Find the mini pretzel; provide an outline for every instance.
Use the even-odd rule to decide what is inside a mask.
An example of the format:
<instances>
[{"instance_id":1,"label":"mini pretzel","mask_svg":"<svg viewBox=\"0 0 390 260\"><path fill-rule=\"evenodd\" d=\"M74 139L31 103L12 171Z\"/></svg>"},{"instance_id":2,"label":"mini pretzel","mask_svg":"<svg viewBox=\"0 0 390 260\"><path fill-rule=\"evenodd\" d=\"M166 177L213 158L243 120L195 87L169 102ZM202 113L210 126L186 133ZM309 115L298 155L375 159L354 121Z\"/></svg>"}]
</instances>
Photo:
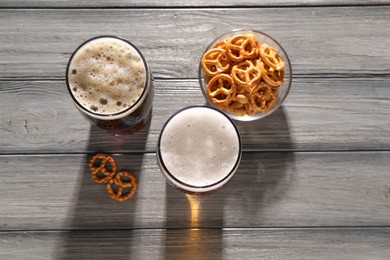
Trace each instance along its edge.
<instances>
[{"instance_id":1,"label":"mini pretzel","mask_svg":"<svg viewBox=\"0 0 390 260\"><path fill-rule=\"evenodd\" d=\"M283 77L284 79L284 70L280 70L278 71L274 70L267 65L261 62L259 66L262 73L261 74L262 79L268 84L273 87L279 87L284 82Z\"/></svg>"},{"instance_id":2,"label":"mini pretzel","mask_svg":"<svg viewBox=\"0 0 390 260\"><path fill-rule=\"evenodd\" d=\"M266 84L262 83L258 85L252 90L250 102L251 102L252 108L255 111L259 111L264 112L270 110L274 105L276 101L276 97L271 87Z\"/></svg>"},{"instance_id":3,"label":"mini pretzel","mask_svg":"<svg viewBox=\"0 0 390 260\"><path fill-rule=\"evenodd\" d=\"M213 48L206 52L202 58L201 63L201 65L206 74L211 77L216 75L220 73L226 72L230 68L230 64L225 50L221 48Z\"/></svg>"},{"instance_id":4,"label":"mini pretzel","mask_svg":"<svg viewBox=\"0 0 390 260\"><path fill-rule=\"evenodd\" d=\"M231 73L234 80L238 85L242 86L249 92L254 85L260 81L261 75L260 69L253 64L252 61L248 60L242 62L237 65L233 66Z\"/></svg>"},{"instance_id":5,"label":"mini pretzel","mask_svg":"<svg viewBox=\"0 0 390 260\"><path fill-rule=\"evenodd\" d=\"M120 202L124 201L130 198L135 192L137 187L137 183L136 179L130 172L126 171L120 171L122 172L118 172L116 176L108 182L107 187L107 191L110 197ZM123 181L123 177L127 178L131 181L124 180ZM129 188L129 191L124 191L125 188ZM114 190L116 186L117 191L115 192Z\"/></svg>"},{"instance_id":6,"label":"mini pretzel","mask_svg":"<svg viewBox=\"0 0 390 260\"><path fill-rule=\"evenodd\" d=\"M106 183L111 179L112 179L115 174L116 170L116 164L114 160L111 156L101 153L99 153L95 155L90 159L89 166L91 170L91 175L94 181L98 183ZM105 176L103 177L99 177L98 174L99 172L103 174ZM109 166L108 168L112 168L111 169L107 169L107 163Z\"/></svg>"},{"instance_id":7,"label":"mini pretzel","mask_svg":"<svg viewBox=\"0 0 390 260\"><path fill-rule=\"evenodd\" d=\"M207 90L207 94L214 104L219 105L225 105L229 103L235 95L236 93L236 87L231 76L227 74L219 74L210 79L208 83Z\"/></svg>"},{"instance_id":8,"label":"mini pretzel","mask_svg":"<svg viewBox=\"0 0 390 260\"><path fill-rule=\"evenodd\" d=\"M226 111L230 112L235 115L240 116L242 116L248 113L247 112L246 106L245 106L241 104L237 107L229 107L231 106L225 107L225 108ZM233 101L232 103L234 103Z\"/></svg>"},{"instance_id":9,"label":"mini pretzel","mask_svg":"<svg viewBox=\"0 0 390 260\"><path fill-rule=\"evenodd\" d=\"M237 94L239 95L235 96L233 100L229 104L224 107L225 110L230 112L236 115L241 116L242 116L248 113L248 109L249 110L251 105L250 102L249 97L243 94Z\"/></svg>"},{"instance_id":10,"label":"mini pretzel","mask_svg":"<svg viewBox=\"0 0 390 260\"><path fill-rule=\"evenodd\" d=\"M250 59L255 58L258 53L257 48L259 44L254 35L250 34L244 35L239 34L241 35L237 35L226 41L226 48L228 57L233 61L238 62L242 61L245 59Z\"/></svg>"},{"instance_id":11,"label":"mini pretzel","mask_svg":"<svg viewBox=\"0 0 390 260\"><path fill-rule=\"evenodd\" d=\"M221 41L217 43L212 47L214 48L220 48L226 50L226 41L224 40L222 41Z\"/></svg>"},{"instance_id":12,"label":"mini pretzel","mask_svg":"<svg viewBox=\"0 0 390 260\"><path fill-rule=\"evenodd\" d=\"M272 48L269 46L265 44L262 44L260 48L260 54L262 61L270 67L277 71L283 69L285 65L285 63L281 57L276 50L277 49Z\"/></svg>"}]
</instances>

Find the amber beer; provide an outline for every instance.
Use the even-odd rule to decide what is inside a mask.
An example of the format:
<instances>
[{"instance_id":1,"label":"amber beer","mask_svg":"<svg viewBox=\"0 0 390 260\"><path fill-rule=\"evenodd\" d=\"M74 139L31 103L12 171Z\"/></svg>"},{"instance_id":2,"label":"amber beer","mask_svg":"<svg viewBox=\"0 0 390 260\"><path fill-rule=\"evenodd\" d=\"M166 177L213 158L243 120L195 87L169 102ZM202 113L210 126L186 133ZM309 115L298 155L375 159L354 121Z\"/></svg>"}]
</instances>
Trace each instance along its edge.
<instances>
[{"instance_id":1,"label":"amber beer","mask_svg":"<svg viewBox=\"0 0 390 260\"><path fill-rule=\"evenodd\" d=\"M205 106L190 106L179 111L169 118L163 127L158 140L157 158L158 164L167 182L185 193L202 195L220 189L232 178L236 171L241 159L241 141L239 133L232 120L223 113L214 108Z\"/></svg>"},{"instance_id":2,"label":"amber beer","mask_svg":"<svg viewBox=\"0 0 390 260\"><path fill-rule=\"evenodd\" d=\"M152 75L147 63L142 54L135 45L124 39L114 36L99 36L88 40L79 46L72 55L68 63L66 74L66 81L69 92L76 106L88 120L101 127L109 130L115 133L130 133L135 132L143 128L150 119L151 115L152 103L154 95Z\"/></svg>"}]
</instances>

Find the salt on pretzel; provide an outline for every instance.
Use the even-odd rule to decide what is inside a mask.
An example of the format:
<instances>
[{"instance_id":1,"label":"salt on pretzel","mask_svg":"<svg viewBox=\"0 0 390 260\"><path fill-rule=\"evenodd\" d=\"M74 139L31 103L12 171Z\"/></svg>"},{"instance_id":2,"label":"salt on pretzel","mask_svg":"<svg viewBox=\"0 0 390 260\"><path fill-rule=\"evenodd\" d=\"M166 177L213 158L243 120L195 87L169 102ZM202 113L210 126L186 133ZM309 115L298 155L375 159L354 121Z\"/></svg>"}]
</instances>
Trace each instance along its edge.
<instances>
[{"instance_id":1,"label":"salt on pretzel","mask_svg":"<svg viewBox=\"0 0 390 260\"><path fill-rule=\"evenodd\" d=\"M274 70L278 71L284 68L285 64L284 60L282 58L278 53L277 50L271 47L266 44L262 44L260 48L260 54L262 61Z\"/></svg>"},{"instance_id":2,"label":"salt on pretzel","mask_svg":"<svg viewBox=\"0 0 390 260\"><path fill-rule=\"evenodd\" d=\"M137 183L136 179L133 175L133 174L127 171L121 171L116 174L116 176L107 183L107 191L108 193L111 198L120 202L124 201L130 198L135 192L137 187Z\"/></svg>"},{"instance_id":3,"label":"salt on pretzel","mask_svg":"<svg viewBox=\"0 0 390 260\"><path fill-rule=\"evenodd\" d=\"M234 36L226 41L226 48L229 59L235 62L239 62L244 60L245 59L250 59L255 58L258 54L258 48L259 44L256 38L253 34L248 34L244 35L241 34Z\"/></svg>"},{"instance_id":4,"label":"salt on pretzel","mask_svg":"<svg viewBox=\"0 0 390 260\"><path fill-rule=\"evenodd\" d=\"M253 87L259 82L261 78L261 74L260 67L254 65L252 61L250 60L246 60L234 66L233 67L231 73L233 80L239 85L243 87L249 92L250 92L252 87Z\"/></svg>"},{"instance_id":5,"label":"salt on pretzel","mask_svg":"<svg viewBox=\"0 0 390 260\"><path fill-rule=\"evenodd\" d=\"M230 65L226 52L223 48L215 48L208 50L203 56L201 61L201 65L204 71L208 76L212 77L220 73L226 72L230 69Z\"/></svg>"},{"instance_id":6,"label":"salt on pretzel","mask_svg":"<svg viewBox=\"0 0 390 260\"><path fill-rule=\"evenodd\" d=\"M207 88L207 94L213 103L217 105L227 105L232 100L236 93L236 87L231 76L227 74L219 74L210 79L208 83Z\"/></svg>"},{"instance_id":7,"label":"salt on pretzel","mask_svg":"<svg viewBox=\"0 0 390 260\"><path fill-rule=\"evenodd\" d=\"M109 155L103 153L100 153L96 154L91 158L89 162L89 166L91 170L91 175L93 180L98 183L106 183L111 179L112 179L115 174L116 170L116 164L113 158ZM98 176L100 172L103 177Z\"/></svg>"},{"instance_id":8,"label":"salt on pretzel","mask_svg":"<svg viewBox=\"0 0 390 260\"><path fill-rule=\"evenodd\" d=\"M250 96L250 100L252 108L254 112L260 111L261 112L265 112L269 110L273 107L276 102L276 97L271 87L268 85L264 83L260 83L253 89Z\"/></svg>"}]
</instances>

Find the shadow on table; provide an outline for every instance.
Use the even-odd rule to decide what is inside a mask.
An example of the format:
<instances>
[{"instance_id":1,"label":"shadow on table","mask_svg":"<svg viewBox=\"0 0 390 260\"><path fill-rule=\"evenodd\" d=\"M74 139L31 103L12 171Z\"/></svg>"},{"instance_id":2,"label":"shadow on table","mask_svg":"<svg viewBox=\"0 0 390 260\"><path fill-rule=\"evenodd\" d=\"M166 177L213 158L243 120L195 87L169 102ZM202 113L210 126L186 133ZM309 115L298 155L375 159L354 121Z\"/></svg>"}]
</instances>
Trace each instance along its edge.
<instances>
[{"instance_id":1,"label":"shadow on table","mask_svg":"<svg viewBox=\"0 0 390 260\"><path fill-rule=\"evenodd\" d=\"M239 228L243 227L247 228L264 226L273 222L266 218L265 210L279 201L288 189L295 170L294 153L284 151L294 149L290 135L288 117L282 107L273 114L264 119L254 122L236 122L242 138L244 152L240 166L232 180L221 190L201 197L185 195L167 184L166 191L166 215L167 227L164 244L164 259L190 259L204 257L211 259L223 259L224 251L235 245L229 245L229 240L224 239L224 232L222 228L230 227Z\"/></svg>"},{"instance_id":2,"label":"shadow on table","mask_svg":"<svg viewBox=\"0 0 390 260\"><path fill-rule=\"evenodd\" d=\"M189 259L201 256L213 259L223 259L225 252L234 248L234 239L226 239L223 228L247 228L267 226L274 226L278 224L278 215L271 210L278 210L277 204L287 192L295 171L294 154L285 150L293 150L294 146L290 136L288 117L282 107L268 118L254 122L236 122L242 137L244 153L240 166L235 176L222 190L202 197L189 196L166 184L165 192L165 216L161 216L165 221L166 230L161 232L161 240L153 240L160 245L149 245L153 248L160 247L156 254L165 259ZM146 143L149 129L148 124L145 129L134 135L115 137L95 127L91 128L88 150L91 154L82 160L79 184L75 191L74 208L69 214L70 224L66 223L73 231L66 233L58 250L56 259L81 259L90 258L99 259L131 257L136 241L129 235L124 236L120 230L133 228L136 224L132 212L138 212L136 207L142 207L136 193L133 198L125 203L117 203L109 198L103 185L96 184L90 177L88 163L92 153L113 150L121 151L134 141ZM138 155L132 154L130 163L127 155L114 155L119 170L126 169L132 170L138 181L143 163L143 153ZM105 143L110 143L110 147L102 147ZM105 233L105 229L111 229L109 234Z\"/></svg>"},{"instance_id":3,"label":"shadow on table","mask_svg":"<svg viewBox=\"0 0 390 260\"><path fill-rule=\"evenodd\" d=\"M132 154L131 159L125 154L118 155L113 151L123 151L123 146L127 146L133 141L145 143L149 132L150 121L141 132L129 135L116 136L105 131L95 126L91 126L87 151L90 153L81 160L79 179L79 184L75 191L73 211L69 213L69 218L70 223L65 224L72 230L66 233L62 243L58 247L56 259L97 259L123 258L131 255L131 236L123 237L118 230L134 228L132 212L136 212L137 204L137 193L135 193L131 200L121 203L112 200L108 195L106 189L106 184L97 184L92 180L88 163L93 154L99 152L110 153L115 159L117 166L117 172L121 170L130 170L139 182L139 175L143 162L143 154ZM111 229L110 234L105 233L104 229Z\"/></svg>"},{"instance_id":4,"label":"shadow on table","mask_svg":"<svg viewBox=\"0 0 390 260\"><path fill-rule=\"evenodd\" d=\"M246 227L276 226L279 219L282 209L277 207L277 203L282 200L289 189L294 179L294 175L296 171L295 164L295 147L290 132L288 115L283 106L271 115L258 121L246 123L240 121L237 125L243 139L243 146L244 152L241 165L245 165L237 173L233 180L224 191L227 202L225 209L231 211L230 209L234 208L235 215L231 217L230 224L235 225L240 222L235 220L246 221ZM276 208L278 212L271 211Z\"/></svg>"}]
</instances>

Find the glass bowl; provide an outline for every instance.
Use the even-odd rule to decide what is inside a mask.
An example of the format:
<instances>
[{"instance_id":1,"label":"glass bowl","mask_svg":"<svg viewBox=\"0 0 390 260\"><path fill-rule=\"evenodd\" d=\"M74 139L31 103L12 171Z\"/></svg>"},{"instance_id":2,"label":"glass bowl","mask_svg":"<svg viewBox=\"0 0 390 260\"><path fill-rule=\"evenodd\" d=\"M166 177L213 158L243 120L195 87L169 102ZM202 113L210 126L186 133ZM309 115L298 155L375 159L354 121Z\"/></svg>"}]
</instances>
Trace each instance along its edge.
<instances>
[{"instance_id":1,"label":"glass bowl","mask_svg":"<svg viewBox=\"0 0 390 260\"><path fill-rule=\"evenodd\" d=\"M208 104L224 112L231 118L238 121L251 121L263 118L271 114L279 108L287 97L291 86L292 78L292 71L290 62L287 54L279 43L275 39L264 33L259 31L247 29L240 29L236 30L233 30L218 37L213 41L210 44L206 49L201 58L199 65L198 77L200 86L203 94ZM202 58L209 50L215 48L216 44L225 40L230 39L239 35L246 35L251 34L255 36L260 45L265 44L276 50L278 55L283 59L285 65L283 69L284 71L283 82L279 87L271 88L274 94L272 98L272 104L266 109L258 109L254 112L251 110L250 114L241 112L239 113L233 113L231 108L226 109L226 106L214 104L207 92L207 82L209 82L212 77L206 75L202 66ZM250 91L252 90L247 90L247 100L251 105ZM231 67L240 63L241 62L234 62L228 59L228 62L231 62ZM266 84L262 76L260 80L256 85L261 83L262 82ZM251 85L250 89L254 90L255 85ZM223 72L231 75L231 71ZM234 103L227 102L229 106ZM237 88L242 87L235 84ZM254 63L254 59L249 59ZM261 58L259 53L258 58Z\"/></svg>"}]
</instances>

